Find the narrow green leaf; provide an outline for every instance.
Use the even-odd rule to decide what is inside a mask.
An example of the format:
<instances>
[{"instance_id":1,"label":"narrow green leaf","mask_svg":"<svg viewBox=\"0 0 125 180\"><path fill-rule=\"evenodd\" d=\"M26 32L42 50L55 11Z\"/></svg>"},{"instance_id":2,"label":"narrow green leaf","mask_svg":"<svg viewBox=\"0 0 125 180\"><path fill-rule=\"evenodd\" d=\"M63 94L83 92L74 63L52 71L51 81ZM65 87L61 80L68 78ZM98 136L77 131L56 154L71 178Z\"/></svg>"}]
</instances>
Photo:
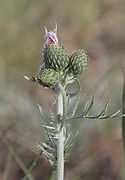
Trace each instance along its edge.
<instances>
[{"instance_id":1,"label":"narrow green leaf","mask_svg":"<svg viewBox=\"0 0 125 180\"><path fill-rule=\"evenodd\" d=\"M73 145L73 144L75 141L79 133L79 131L76 132L76 133L68 143L67 141L67 145L66 143L64 151L65 159L67 157Z\"/></svg>"},{"instance_id":2,"label":"narrow green leaf","mask_svg":"<svg viewBox=\"0 0 125 180\"><path fill-rule=\"evenodd\" d=\"M75 102L75 107L74 107L71 117L73 117L76 113L79 105L80 99L80 95L77 99L76 104Z\"/></svg>"},{"instance_id":3,"label":"narrow green leaf","mask_svg":"<svg viewBox=\"0 0 125 180\"><path fill-rule=\"evenodd\" d=\"M100 116L106 116L107 111L110 103L110 99L106 104L104 108L100 114Z\"/></svg>"},{"instance_id":4,"label":"narrow green leaf","mask_svg":"<svg viewBox=\"0 0 125 180\"><path fill-rule=\"evenodd\" d=\"M110 115L111 118L115 118L120 116L120 114L118 114L122 111L120 109L114 113Z\"/></svg>"},{"instance_id":5,"label":"narrow green leaf","mask_svg":"<svg viewBox=\"0 0 125 180\"><path fill-rule=\"evenodd\" d=\"M53 119L54 117L48 114L45 110L46 109L43 109L41 105L37 104L40 112L42 116L43 119L48 121Z\"/></svg>"},{"instance_id":6,"label":"narrow green leaf","mask_svg":"<svg viewBox=\"0 0 125 180\"><path fill-rule=\"evenodd\" d=\"M84 112L84 116L86 116L90 114L94 103L94 96L93 96L90 104L86 111Z\"/></svg>"}]
</instances>

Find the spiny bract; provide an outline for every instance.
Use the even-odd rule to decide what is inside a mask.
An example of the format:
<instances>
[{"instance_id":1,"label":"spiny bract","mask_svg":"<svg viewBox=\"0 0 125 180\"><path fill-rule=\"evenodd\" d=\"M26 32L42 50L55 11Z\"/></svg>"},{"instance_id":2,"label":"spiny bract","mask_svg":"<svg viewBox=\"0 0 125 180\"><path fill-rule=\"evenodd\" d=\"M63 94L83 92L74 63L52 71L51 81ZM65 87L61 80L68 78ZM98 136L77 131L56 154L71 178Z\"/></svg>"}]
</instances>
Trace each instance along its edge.
<instances>
[{"instance_id":1,"label":"spiny bract","mask_svg":"<svg viewBox=\"0 0 125 180\"><path fill-rule=\"evenodd\" d=\"M69 73L73 73L71 74L76 75L80 73L86 69L87 65L87 59L88 59L86 54L84 50L78 50L74 52L69 58L70 62L69 63Z\"/></svg>"}]
</instances>

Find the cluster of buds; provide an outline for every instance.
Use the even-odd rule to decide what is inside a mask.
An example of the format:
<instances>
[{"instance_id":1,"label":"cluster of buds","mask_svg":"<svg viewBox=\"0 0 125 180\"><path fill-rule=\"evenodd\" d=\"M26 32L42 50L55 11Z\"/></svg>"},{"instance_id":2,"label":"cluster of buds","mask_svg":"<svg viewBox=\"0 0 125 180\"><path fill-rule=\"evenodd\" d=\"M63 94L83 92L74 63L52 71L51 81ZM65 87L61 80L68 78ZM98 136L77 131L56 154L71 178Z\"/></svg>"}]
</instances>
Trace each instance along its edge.
<instances>
[{"instance_id":1,"label":"cluster of buds","mask_svg":"<svg viewBox=\"0 0 125 180\"><path fill-rule=\"evenodd\" d=\"M40 68L40 69L37 75L37 81L41 83L42 85L46 87L53 88L60 82L64 86L66 82L69 77L70 77L70 79L75 77L86 69L87 65L87 56L84 50L76 50L73 54L69 55L68 54L65 49L59 42L58 38L57 37L57 24L56 27L53 31L48 31L45 26L45 44L43 50L43 58L44 56L43 64Z\"/></svg>"}]
</instances>

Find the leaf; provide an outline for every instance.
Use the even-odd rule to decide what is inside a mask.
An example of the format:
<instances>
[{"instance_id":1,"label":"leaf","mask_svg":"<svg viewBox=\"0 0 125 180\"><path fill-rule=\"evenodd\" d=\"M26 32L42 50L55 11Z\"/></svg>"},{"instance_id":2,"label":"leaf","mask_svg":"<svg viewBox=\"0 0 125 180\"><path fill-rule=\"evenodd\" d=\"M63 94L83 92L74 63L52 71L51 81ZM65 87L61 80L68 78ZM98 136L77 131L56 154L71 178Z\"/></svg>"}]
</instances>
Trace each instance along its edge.
<instances>
[{"instance_id":1,"label":"leaf","mask_svg":"<svg viewBox=\"0 0 125 180\"><path fill-rule=\"evenodd\" d=\"M32 82L37 82L37 79L36 78L32 76L33 77L24 76L24 80L25 79Z\"/></svg>"},{"instance_id":2,"label":"leaf","mask_svg":"<svg viewBox=\"0 0 125 180\"><path fill-rule=\"evenodd\" d=\"M79 94L80 90L81 90L80 85L80 83L78 79L76 78L74 79L77 84L77 87L75 91L71 93L67 93L67 95L71 98Z\"/></svg>"},{"instance_id":3,"label":"leaf","mask_svg":"<svg viewBox=\"0 0 125 180\"><path fill-rule=\"evenodd\" d=\"M89 101L87 101L84 106L83 114L87 111L88 107Z\"/></svg>"},{"instance_id":4,"label":"leaf","mask_svg":"<svg viewBox=\"0 0 125 180\"><path fill-rule=\"evenodd\" d=\"M93 96L90 104L86 111L84 112L84 116L85 116L89 115L92 109L94 102L94 96Z\"/></svg>"},{"instance_id":5,"label":"leaf","mask_svg":"<svg viewBox=\"0 0 125 180\"><path fill-rule=\"evenodd\" d=\"M111 115L109 116L112 118L119 117L119 113L122 111L120 109Z\"/></svg>"},{"instance_id":6,"label":"leaf","mask_svg":"<svg viewBox=\"0 0 125 180\"><path fill-rule=\"evenodd\" d=\"M41 105L37 104L40 112L43 118L44 119L48 121L53 120L54 120L54 116L52 116L45 111L42 107Z\"/></svg>"},{"instance_id":7,"label":"leaf","mask_svg":"<svg viewBox=\"0 0 125 180\"><path fill-rule=\"evenodd\" d=\"M80 96L79 96L76 101L75 106L72 113L71 117L72 117L76 114L79 104L80 100Z\"/></svg>"},{"instance_id":8,"label":"leaf","mask_svg":"<svg viewBox=\"0 0 125 180\"><path fill-rule=\"evenodd\" d=\"M100 116L105 116L107 112L109 105L111 101L109 100L106 104L104 108L100 114Z\"/></svg>"},{"instance_id":9,"label":"leaf","mask_svg":"<svg viewBox=\"0 0 125 180\"><path fill-rule=\"evenodd\" d=\"M44 127L51 130L55 130L55 127L52 126L42 125Z\"/></svg>"},{"instance_id":10,"label":"leaf","mask_svg":"<svg viewBox=\"0 0 125 180\"><path fill-rule=\"evenodd\" d=\"M75 135L74 135L70 141L71 142L67 142L65 145L64 151L65 159L67 157L73 145L73 144L75 141L79 133L79 131L77 131Z\"/></svg>"}]
</instances>

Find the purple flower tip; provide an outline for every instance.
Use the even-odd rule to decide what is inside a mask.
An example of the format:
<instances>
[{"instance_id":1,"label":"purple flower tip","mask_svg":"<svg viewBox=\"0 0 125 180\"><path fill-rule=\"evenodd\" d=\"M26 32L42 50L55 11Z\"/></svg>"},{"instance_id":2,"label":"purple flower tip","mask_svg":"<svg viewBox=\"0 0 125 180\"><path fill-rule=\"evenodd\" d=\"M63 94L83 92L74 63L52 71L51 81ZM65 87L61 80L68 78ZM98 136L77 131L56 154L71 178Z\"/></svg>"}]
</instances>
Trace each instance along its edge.
<instances>
[{"instance_id":1,"label":"purple flower tip","mask_svg":"<svg viewBox=\"0 0 125 180\"><path fill-rule=\"evenodd\" d=\"M46 45L51 44L58 44L57 31L57 25L56 23L56 28L52 31L48 31L46 27L44 25L45 31L45 44L48 44Z\"/></svg>"}]
</instances>

